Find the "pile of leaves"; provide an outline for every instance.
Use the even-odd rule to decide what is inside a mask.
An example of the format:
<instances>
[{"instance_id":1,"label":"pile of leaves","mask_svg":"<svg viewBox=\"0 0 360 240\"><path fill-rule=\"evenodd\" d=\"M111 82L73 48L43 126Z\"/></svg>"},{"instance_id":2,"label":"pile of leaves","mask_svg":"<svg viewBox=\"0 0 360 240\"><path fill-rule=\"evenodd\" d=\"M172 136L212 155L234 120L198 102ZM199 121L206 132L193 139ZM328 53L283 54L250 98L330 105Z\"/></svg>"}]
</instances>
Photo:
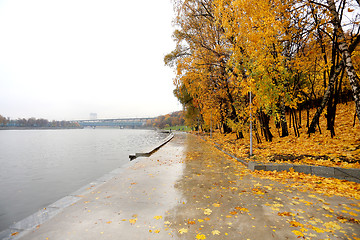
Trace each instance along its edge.
<instances>
[{"instance_id":1,"label":"pile of leaves","mask_svg":"<svg viewBox=\"0 0 360 240\"><path fill-rule=\"evenodd\" d=\"M336 136L331 139L330 132L326 130L326 119L324 114L320 119L321 134L318 130L315 134L308 135L306 132L307 129L304 125L300 130L300 137L296 137L292 131L289 136L281 138L279 135L275 134L276 129L275 122L270 125L274 135L273 142L267 142L263 140L258 144L254 137L253 144L253 156L249 159L249 151L250 147L249 136L247 133L242 140L237 138L235 133L224 135L217 131L214 132L211 137L207 135L202 136L207 140L215 143L225 150L243 159L260 161L264 163L281 163L298 164L352 168L360 168L360 126L358 122L353 127L354 113L354 103L340 104L339 103L335 122ZM307 119L305 110L302 115L302 119ZM315 109L311 109L310 115L314 114Z\"/></svg>"}]
</instances>

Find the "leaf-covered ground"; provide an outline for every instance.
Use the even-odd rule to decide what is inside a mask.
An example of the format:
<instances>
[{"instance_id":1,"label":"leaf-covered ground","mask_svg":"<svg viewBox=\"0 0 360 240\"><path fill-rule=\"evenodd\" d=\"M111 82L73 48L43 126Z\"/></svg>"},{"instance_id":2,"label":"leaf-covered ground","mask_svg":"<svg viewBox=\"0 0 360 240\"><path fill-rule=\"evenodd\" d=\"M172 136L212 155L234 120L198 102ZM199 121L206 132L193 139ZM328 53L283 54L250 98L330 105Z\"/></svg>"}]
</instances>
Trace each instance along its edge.
<instances>
[{"instance_id":1,"label":"leaf-covered ground","mask_svg":"<svg viewBox=\"0 0 360 240\"><path fill-rule=\"evenodd\" d=\"M317 132L309 136L306 132L306 111L302 111L302 128L300 128L300 137L295 137L293 128L289 128L289 136L283 138L279 137L279 132L272 120L270 126L274 138L272 142L267 142L261 137L262 143L257 143L256 138L253 138L253 151L254 155L251 159L266 163L270 162L327 166L350 168L360 168L360 125L358 120L353 128L355 106L353 102L345 104L339 104L337 111L335 123L335 130L336 136L331 139L330 133L326 128L326 119L323 114L320 119L320 126L322 133ZM220 144L222 148L244 159L248 159L249 153L249 135L245 132L245 138L237 140L235 134L231 134L223 135L215 130L211 140L208 135L204 137L208 140ZM310 110L310 120L314 113L315 109ZM260 128L258 130L260 137L261 135ZM289 118L287 120L289 124Z\"/></svg>"}]
</instances>

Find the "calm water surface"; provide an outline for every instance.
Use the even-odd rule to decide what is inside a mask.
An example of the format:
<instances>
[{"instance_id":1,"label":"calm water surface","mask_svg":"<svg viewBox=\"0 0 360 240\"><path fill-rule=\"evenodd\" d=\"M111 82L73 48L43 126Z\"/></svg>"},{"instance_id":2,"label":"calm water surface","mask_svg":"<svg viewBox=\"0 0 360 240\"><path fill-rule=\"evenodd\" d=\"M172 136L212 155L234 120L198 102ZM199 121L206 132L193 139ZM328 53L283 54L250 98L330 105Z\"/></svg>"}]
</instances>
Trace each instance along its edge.
<instances>
[{"instance_id":1,"label":"calm water surface","mask_svg":"<svg viewBox=\"0 0 360 240\"><path fill-rule=\"evenodd\" d=\"M149 130L103 129L75 129L73 130L8 130L0 131L0 232L14 223L30 215L107 173L129 162L128 154L140 152L145 148L156 144L167 135Z\"/></svg>"}]
</instances>

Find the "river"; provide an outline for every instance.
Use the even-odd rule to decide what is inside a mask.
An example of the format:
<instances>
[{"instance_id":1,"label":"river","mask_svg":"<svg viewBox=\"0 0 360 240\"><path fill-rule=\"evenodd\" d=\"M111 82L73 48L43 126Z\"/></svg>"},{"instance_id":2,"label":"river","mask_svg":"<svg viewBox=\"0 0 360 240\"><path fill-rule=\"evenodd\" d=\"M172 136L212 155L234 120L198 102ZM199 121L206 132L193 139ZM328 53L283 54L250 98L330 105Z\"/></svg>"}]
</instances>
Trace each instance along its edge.
<instances>
[{"instance_id":1,"label":"river","mask_svg":"<svg viewBox=\"0 0 360 240\"><path fill-rule=\"evenodd\" d=\"M48 130L8 130L0 131L0 232L12 224L32 214L40 209L73 192L85 185L107 173L129 162L129 154L141 151L149 146L153 146L166 137L166 134L150 130L110 129L99 129Z\"/></svg>"}]
</instances>

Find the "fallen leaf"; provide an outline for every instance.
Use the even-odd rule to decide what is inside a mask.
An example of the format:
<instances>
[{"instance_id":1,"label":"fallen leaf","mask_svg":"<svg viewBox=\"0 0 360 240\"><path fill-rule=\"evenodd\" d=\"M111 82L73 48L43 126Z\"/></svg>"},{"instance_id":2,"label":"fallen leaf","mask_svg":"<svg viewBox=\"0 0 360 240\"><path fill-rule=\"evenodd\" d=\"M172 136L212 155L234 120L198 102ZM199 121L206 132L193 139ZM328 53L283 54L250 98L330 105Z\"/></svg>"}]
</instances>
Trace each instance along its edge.
<instances>
[{"instance_id":1,"label":"fallen leaf","mask_svg":"<svg viewBox=\"0 0 360 240\"><path fill-rule=\"evenodd\" d=\"M201 239L199 240L203 239L202 240L206 239L206 236L203 234L199 234L201 233L197 234L196 239Z\"/></svg>"},{"instance_id":2,"label":"fallen leaf","mask_svg":"<svg viewBox=\"0 0 360 240\"><path fill-rule=\"evenodd\" d=\"M206 215L210 215L212 212L212 210L208 208L207 207L204 211L205 216Z\"/></svg>"},{"instance_id":3,"label":"fallen leaf","mask_svg":"<svg viewBox=\"0 0 360 240\"><path fill-rule=\"evenodd\" d=\"M181 234L189 232L188 231L188 229L182 228L177 231Z\"/></svg>"},{"instance_id":4,"label":"fallen leaf","mask_svg":"<svg viewBox=\"0 0 360 240\"><path fill-rule=\"evenodd\" d=\"M296 235L302 237L304 237L304 234L301 232L297 230L293 230L292 232Z\"/></svg>"},{"instance_id":5,"label":"fallen leaf","mask_svg":"<svg viewBox=\"0 0 360 240\"><path fill-rule=\"evenodd\" d=\"M339 230L343 228L338 224L335 222L329 222L322 224L328 229Z\"/></svg>"},{"instance_id":6,"label":"fallen leaf","mask_svg":"<svg viewBox=\"0 0 360 240\"><path fill-rule=\"evenodd\" d=\"M278 215L281 216L292 216L293 214L289 212L278 212Z\"/></svg>"},{"instance_id":7,"label":"fallen leaf","mask_svg":"<svg viewBox=\"0 0 360 240\"><path fill-rule=\"evenodd\" d=\"M294 221L293 221L288 222L290 223L292 227L302 227L305 226L301 223Z\"/></svg>"},{"instance_id":8,"label":"fallen leaf","mask_svg":"<svg viewBox=\"0 0 360 240\"><path fill-rule=\"evenodd\" d=\"M248 212L250 211L246 208L240 207L235 207L236 210L244 212Z\"/></svg>"},{"instance_id":9,"label":"fallen leaf","mask_svg":"<svg viewBox=\"0 0 360 240\"><path fill-rule=\"evenodd\" d=\"M129 221L132 225L136 223L137 219L137 218L133 219L129 219Z\"/></svg>"}]
</instances>

